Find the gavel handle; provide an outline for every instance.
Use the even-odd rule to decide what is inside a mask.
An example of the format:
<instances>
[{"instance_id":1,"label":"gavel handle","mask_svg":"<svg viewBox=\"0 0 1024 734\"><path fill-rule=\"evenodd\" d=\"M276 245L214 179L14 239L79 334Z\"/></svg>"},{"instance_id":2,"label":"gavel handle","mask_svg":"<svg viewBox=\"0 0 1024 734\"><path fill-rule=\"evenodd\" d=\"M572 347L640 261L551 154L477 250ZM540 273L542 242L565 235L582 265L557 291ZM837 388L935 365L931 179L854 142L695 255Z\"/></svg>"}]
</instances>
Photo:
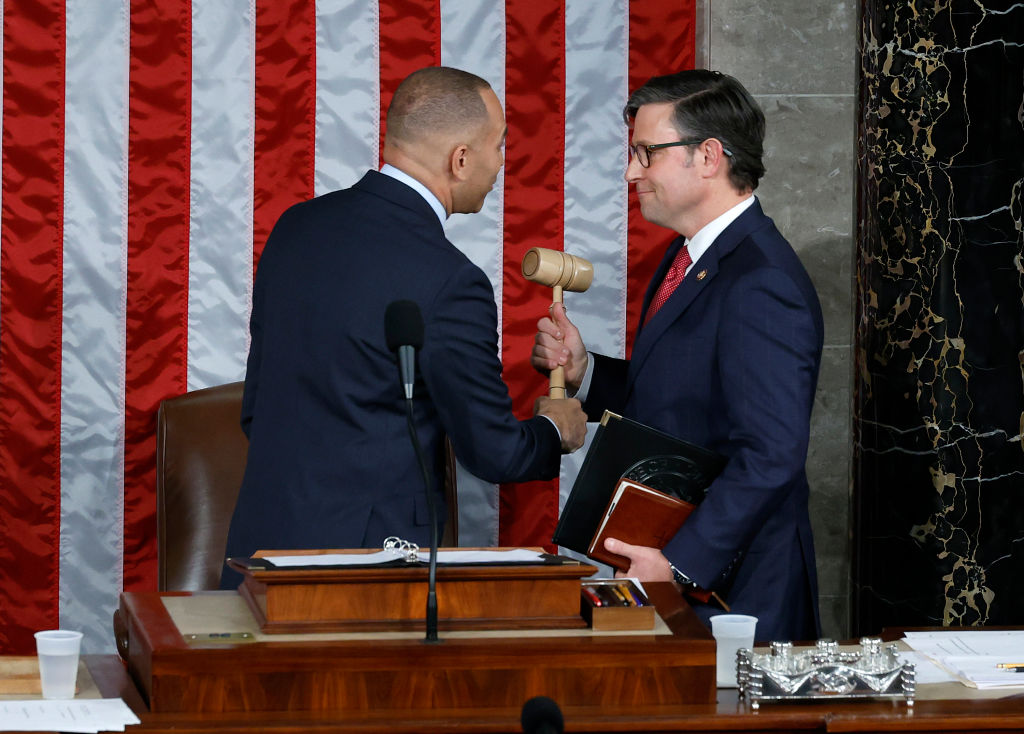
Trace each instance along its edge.
<instances>
[{"instance_id":1,"label":"gavel handle","mask_svg":"<svg viewBox=\"0 0 1024 734\"><path fill-rule=\"evenodd\" d=\"M558 366L551 370L549 378L549 398L556 399L564 399L566 396L564 372L564 367ZM553 303L563 304L563 288L557 285L553 287Z\"/></svg>"}]
</instances>

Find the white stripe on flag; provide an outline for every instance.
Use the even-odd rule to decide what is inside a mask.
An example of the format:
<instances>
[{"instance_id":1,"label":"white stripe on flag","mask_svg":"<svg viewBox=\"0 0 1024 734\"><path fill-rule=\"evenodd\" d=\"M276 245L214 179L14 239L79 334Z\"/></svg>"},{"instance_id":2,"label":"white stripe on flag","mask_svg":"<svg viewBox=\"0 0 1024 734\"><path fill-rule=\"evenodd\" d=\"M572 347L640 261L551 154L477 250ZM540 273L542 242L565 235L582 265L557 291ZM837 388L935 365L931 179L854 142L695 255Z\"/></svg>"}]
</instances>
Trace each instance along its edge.
<instances>
[{"instance_id":1,"label":"white stripe on flag","mask_svg":"<svg viewBox=\"0 0 1024 734\"><path fill-rule=\"evenodd\" d=\"M488 81L504 106L505 92L505 3L479 2L475 4L459 0L441 0L441 63L477 74ZM494 289L500 325L503 281L503 244L504 178L499 176L494 189L487 197L481 212L470 215L453 215L446 223L446 236L488 275ZM459 516L459 544L465 546L495 546L498 541L498 486L473 476L459 463L457 469ZM500 359L500 330L498 354Z\"/></svg>"},{"instance_id":2,"label":"white stripe on flag","mask_svg":"<svg viewBox=\"0 0 1024 734\"><path fill-rule=\"evenodd\" d=\"M351 186L369 169L377 167L380 129L379 122L379 75L378 8L376 0L361 0L345 3L320 0L316 4L316 75L315 156L314 190L316 195Z\"/></svg>"},{"instance_id":3,"label":"white stripe on flag","mask_svg":"<svg viewBox=\"0 0 1024 734\"><path fill-rule=\"evenodd\" d=\"M84 652L109 652L110 620L122 586L125 311L127 256L127 150L128 0L70 0L66 6L65 154L63 233L63 306L61 373L60 518L59 624L85 632Z\"/></svg>"},{"instance_id":4,"label":"white stripe on flag","mask_svg":"<svg viewBox=\"0 0 1024 734\"><path fill-rule=\"evenodd\" d=\"M470 4L460 0L441 0L441 65L456 67L478 75L488 81L504 106L505 58L504 52L505 22L503 3L479 3L470 11ZM501 324L501 313L503 274L503 237L502 224L504 204L504 178L500 175L492 192L488 195L481 212L469 215L455 214L445 223L446 236L479 267L485 272L492 284L499 310L497 323Z\"/></svg>"},{"instance_id":5,"label":"white stripe on flag","mask_svg":"<svg viewBox=\"0 0 1024 734\"><path fill-rule=\"evenodd\" d=\"M622 0L594 3L570 0L566 5L566 96L564 249L594 263L593 285L584 293L571 293L564 296L571 320L577 325L589 349L606 354L624 354L625 339L627 190L623 178L625 125L621 119L621 108L627 92L628 24L628 1ZM559 511L564 507L597 425L591 424L584 448L563 458L559 486Z\"/></svg>"},{"instance_id":6,"label":"white stripe on flag","mask_svg":"<svg viewBox=\"0 0 1024 734\"><path fill-rule=\"evenodd\" d=\"M255 19L252 0L227 0L221 3L192 3L192 77L190 211L189 250L187 388L193 390L244 378L253 250L253 180Z\"/></svg>"},{"instance_id":7,"label":"white stripe on flag","mask_svg":"<svg viewBox=\"0 0 1024 734\"><path fill-rule=\"evenodd\" d=\"M627 95L628 7L626 0L612 0L597 4L579 0L566 3L566 118L565 155L565 250L586 258L594 264L594 280L587 292L566 294L565 300L573 321L579 327L589 349L605 354L624 355L625 339L627 189L624 179L626 127L620 116Z\"/></svg>"}]
</instances>

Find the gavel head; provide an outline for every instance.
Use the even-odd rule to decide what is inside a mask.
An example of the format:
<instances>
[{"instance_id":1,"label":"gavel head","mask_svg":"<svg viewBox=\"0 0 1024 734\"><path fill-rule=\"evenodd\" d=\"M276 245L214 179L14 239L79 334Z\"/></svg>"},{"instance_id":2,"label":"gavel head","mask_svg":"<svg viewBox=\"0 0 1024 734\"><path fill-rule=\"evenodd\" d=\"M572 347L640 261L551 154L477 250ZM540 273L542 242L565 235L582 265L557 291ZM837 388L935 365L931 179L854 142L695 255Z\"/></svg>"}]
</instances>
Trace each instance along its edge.
<instances>
[{"instance_id":1,"label":"gavel head","mask_svg":"<svg viewBox=\"0 0 1024 734\"><path fill-rule=\"evenodd\" d=\"M528 280L552 287L561 287L564 291L581 292L588 290L593 278L593 265L587 260L562 251L533 247L525 254L522 263L523 276Z\"/></svg>"}]
</instances>

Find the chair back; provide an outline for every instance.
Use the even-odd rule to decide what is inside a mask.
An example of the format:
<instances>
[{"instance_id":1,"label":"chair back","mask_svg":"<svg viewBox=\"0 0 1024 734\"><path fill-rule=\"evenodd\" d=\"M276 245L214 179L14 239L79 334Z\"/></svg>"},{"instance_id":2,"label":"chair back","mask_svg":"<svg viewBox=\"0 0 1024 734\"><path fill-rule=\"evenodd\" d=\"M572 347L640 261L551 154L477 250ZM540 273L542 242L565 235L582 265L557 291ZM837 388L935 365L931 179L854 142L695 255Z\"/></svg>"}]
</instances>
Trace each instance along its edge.
<instances>
[{"instance_id":1,"label":"chair back","mask_svg":"<svg viewBox=\"0 0 1024 734\"><path fill-rule=\"evenodd\" d=\"M157 498L158 586L160 591L217 589L225 559L227 535L246 464L248 441L240 426L243 381L189 392L161 402L157 418Z\"/></svg>"}]
</instances>

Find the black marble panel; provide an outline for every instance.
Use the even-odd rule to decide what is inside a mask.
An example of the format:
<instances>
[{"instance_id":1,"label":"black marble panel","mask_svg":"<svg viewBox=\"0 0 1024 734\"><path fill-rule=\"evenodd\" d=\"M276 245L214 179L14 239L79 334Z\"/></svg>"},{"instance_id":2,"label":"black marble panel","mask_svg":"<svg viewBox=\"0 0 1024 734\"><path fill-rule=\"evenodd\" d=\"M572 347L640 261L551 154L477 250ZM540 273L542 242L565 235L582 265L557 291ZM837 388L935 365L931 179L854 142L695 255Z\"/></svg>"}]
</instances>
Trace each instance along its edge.
<instances>
[{"instance_id":1,"label":"black marble panel","mask_svg":"<svg viewBox=\"0 0 1024 734\"><path fill-rule=\"evenodd\" d=\"M854 414L854 626L856 633L875 632L884 626L1024 624L1024 194L1024 3L987 0L862 0L860 52Z\"/></svg>"}]
</instances>

